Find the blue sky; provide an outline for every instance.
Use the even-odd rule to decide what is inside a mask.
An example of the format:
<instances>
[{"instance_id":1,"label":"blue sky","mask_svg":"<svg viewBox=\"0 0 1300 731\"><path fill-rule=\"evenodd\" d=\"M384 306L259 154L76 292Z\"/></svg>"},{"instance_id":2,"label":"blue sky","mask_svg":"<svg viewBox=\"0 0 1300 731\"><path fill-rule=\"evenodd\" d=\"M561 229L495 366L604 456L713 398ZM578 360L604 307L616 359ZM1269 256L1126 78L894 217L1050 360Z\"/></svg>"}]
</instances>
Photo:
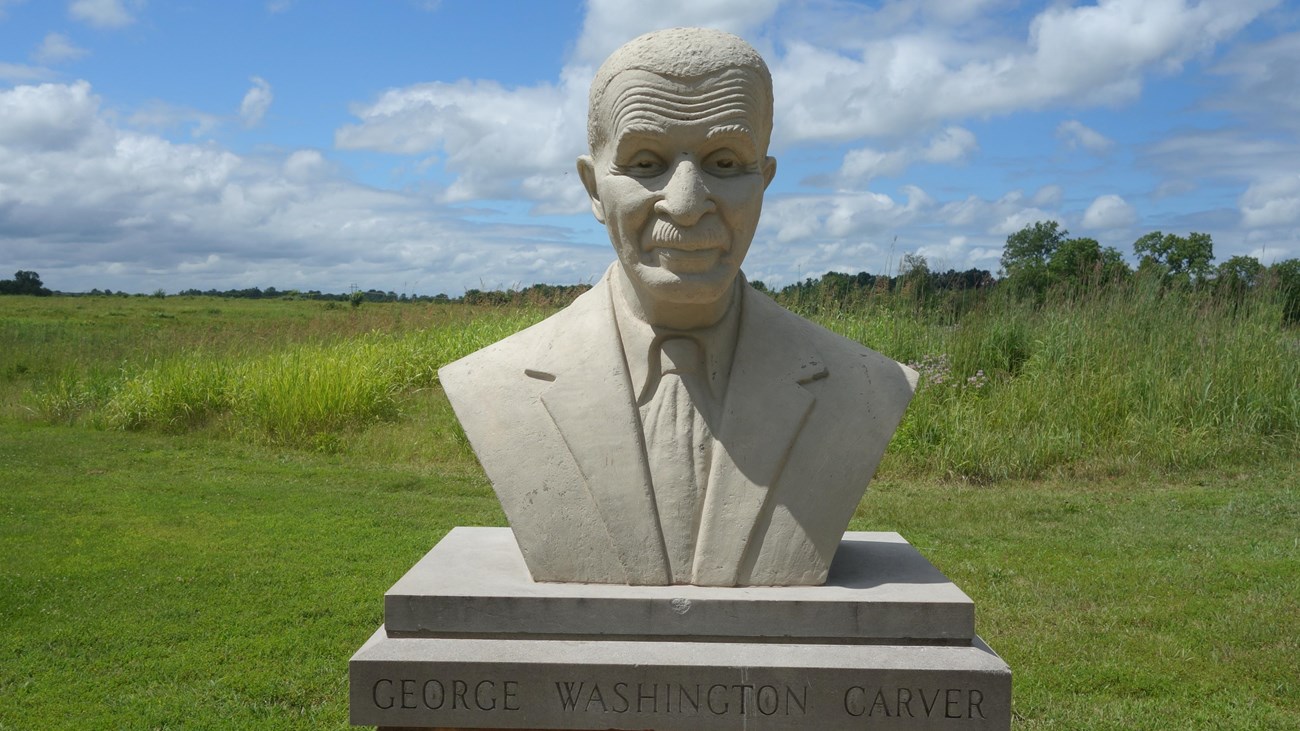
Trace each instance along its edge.
<instances>
[{"instance_id":1,"label":"blue sky","mask_svg":"<svg viewBox=\"0 0 1300 731\"><path fill-rule=\"evenodd\" d=\"M751 277L778 286L830 271L893 273L904 253L920 253L937 269L994 269L1007 234L1046 218L1131 255L1132 241L1151 230L1212 233L1217 260L1248 253L1267 263L1300 254L1300 6L1277 0L1122 0L1041 3L1010 0L691 0L562 2L486 0L229 0L0 0L0 276L28 268L62 291L268 287L345 291L351 286L417 294L596 280L613 257L604 230L592 219L572 163L584 151L587 84L601 59L624 41L660 26L707 25L739 33L761 50L773 71L777 106L772 153L780 163L745 270Z\"/></svg>"}]
</instances>

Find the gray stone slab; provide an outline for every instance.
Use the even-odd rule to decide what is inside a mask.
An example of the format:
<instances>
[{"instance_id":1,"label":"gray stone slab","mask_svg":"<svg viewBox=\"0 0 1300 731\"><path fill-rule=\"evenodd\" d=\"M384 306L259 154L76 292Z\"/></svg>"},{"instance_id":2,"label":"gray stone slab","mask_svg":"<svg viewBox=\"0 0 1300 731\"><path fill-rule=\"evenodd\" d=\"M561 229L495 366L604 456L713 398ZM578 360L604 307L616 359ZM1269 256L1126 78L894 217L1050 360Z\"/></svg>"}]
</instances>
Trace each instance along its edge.
<instances>
[{"instance_id":1,"label":"gray stone slab","mask_svg":"<svg viewBox=\"0 0 1300 731\"><path fill-rule=\"evenodd\" d=\"M975 635L973 602L896 532L851 532L845 534L824 586L767 587L643 586L533 582L509 528L459 528L454 529L385 594L385 619L389 636L414 638L619 639L772 642L821 642L899 644L932 643L968 644Z\"/></svg>"},{"instance_id":2,"label":"gray stone slab","mask_svg":"<svg viewBox=\"0 0 1300 731\"><path fill-rule=\"evenodd\" d=\"M669 729L770 731L802 729L1010 729L1011 676L1007 665L980 640L969 646L923 646L660 642L392 638L381 628L356 654L350 664L351 723L387 727L575 729Z\"/></svg>"}]
</instances>

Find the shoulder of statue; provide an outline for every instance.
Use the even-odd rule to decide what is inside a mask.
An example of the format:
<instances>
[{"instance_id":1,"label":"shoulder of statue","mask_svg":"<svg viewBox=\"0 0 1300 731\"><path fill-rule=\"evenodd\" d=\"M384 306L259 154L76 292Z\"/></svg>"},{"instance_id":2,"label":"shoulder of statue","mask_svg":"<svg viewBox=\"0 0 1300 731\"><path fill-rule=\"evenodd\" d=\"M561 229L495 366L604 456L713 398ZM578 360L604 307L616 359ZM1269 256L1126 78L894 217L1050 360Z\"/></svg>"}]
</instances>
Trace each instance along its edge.
<instances>
[{"instance_id":1,"label":"shoulder of statue","mask_svg":"<svg viewBox=\"0 0 1300 731\"><path fill-rule=\"evenodd\" d=\"M526 370L563 356L575 344L587 340L583 332L591 318L608 317L608 294L604 280L580 296L573 303L546 319L446 365L439 369L439 378L446 390L476 390L478 384L495 388L509 381Z\"/></svg>"},{"instance_id":2,"label":"shoulder of statue","mask_svg":"<svg viewBox=\"0 0 1300 731\"><path fill-rule=\"evenodd\" d=\"M786 309L764 294L746 285L744 304L746 314L761 322L762 327L776 331L775 338L784 342L804 342L823 357L832 381L842 386L850 386L846 381L857 382L875 392L884 389L910 398L916 384L916 374L912 370L866 345L834 332L819 324Z\"/></svg>"}]
</instances>

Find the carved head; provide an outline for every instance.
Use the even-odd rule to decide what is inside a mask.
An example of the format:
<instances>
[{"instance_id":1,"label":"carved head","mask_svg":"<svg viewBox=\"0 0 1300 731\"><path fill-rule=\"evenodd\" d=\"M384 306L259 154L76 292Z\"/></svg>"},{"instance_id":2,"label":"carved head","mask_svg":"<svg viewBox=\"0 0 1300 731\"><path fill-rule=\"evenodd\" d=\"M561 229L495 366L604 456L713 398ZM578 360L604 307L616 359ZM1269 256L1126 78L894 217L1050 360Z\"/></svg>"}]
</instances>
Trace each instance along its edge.
<instances>
[{"instance_id":1,"label":"carved head","mask_svg":"<svg viewBox=\"0 0 1300 731\"><path fill-rule=\"evenodd\" d=\"M590 91L588 132L591 155L579 157L578 170L590 197L594 216L606 226L625 275L643 302L685 305L719 302L730 292L760 217L763 192L775 174L776 161L767 155L772 116L771 76L759 54L740 37L714 30L681 28L650 33L632 40L613 53L598 70Z\"/></svg>"}]
</instances>

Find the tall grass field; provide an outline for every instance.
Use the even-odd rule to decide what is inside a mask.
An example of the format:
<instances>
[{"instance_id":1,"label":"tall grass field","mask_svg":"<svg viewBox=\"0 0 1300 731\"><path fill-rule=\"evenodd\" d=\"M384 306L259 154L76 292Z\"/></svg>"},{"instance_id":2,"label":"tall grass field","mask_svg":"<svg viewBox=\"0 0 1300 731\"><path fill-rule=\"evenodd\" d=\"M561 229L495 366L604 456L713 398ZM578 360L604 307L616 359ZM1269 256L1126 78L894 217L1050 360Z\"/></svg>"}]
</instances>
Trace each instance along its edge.
<instances>
[{"instance_id":1,"label":"tall grass field","mask_svg":"<svg viewBox=\"0 0 1300 731\"><path fill-rule=\"evenodd\" d=\"M382 620L382 592L454 525L504 525L504 518L438 385L438 367L550 315L546 308L394 303L339 307L311 301L166 297L1 297L0 302L0 556L0 729L169 728L344 729L346 725L346 660ZM1265 291L1229 301L1136 279L1121 286L1052 296L1042 304L992 296L956 317L893 295L857 303L787 302L823 325L919 369L921 385L851 528L900 531L976 600L979 632L1013 667L1016 729L1287 729L1300 722L1300 331L1284 322L1281 301Z\"/></svg>"},{"instance_id":2,"label":"tall grass field","mask_svg":"<svg viewBox=\"0 0 1300 731\"><path fill-rule=\"evenodd\" d=\"M1270 455L1294 453L1300 434L1300 338L1283 324L1280 301L1267 296L1230 303L1138 280L1123 286L1058 298L1047 306L998 298L952 322L897 297L856 309L806 308L823 325L919 369L922 383L890 450L886 472L977 481L1083 472L1104 473L1246 463ZM0 368L9 413L49 423L73 423L110 430L194 431L309 449L347 450L354 436L375 425L401 423L422 396L437 390L437 368L547 316L541 308L478 308L455 305L375 304L354 312L313 302L122 298L10 299L0 333Z\"/></svg>"}]
</instances>

